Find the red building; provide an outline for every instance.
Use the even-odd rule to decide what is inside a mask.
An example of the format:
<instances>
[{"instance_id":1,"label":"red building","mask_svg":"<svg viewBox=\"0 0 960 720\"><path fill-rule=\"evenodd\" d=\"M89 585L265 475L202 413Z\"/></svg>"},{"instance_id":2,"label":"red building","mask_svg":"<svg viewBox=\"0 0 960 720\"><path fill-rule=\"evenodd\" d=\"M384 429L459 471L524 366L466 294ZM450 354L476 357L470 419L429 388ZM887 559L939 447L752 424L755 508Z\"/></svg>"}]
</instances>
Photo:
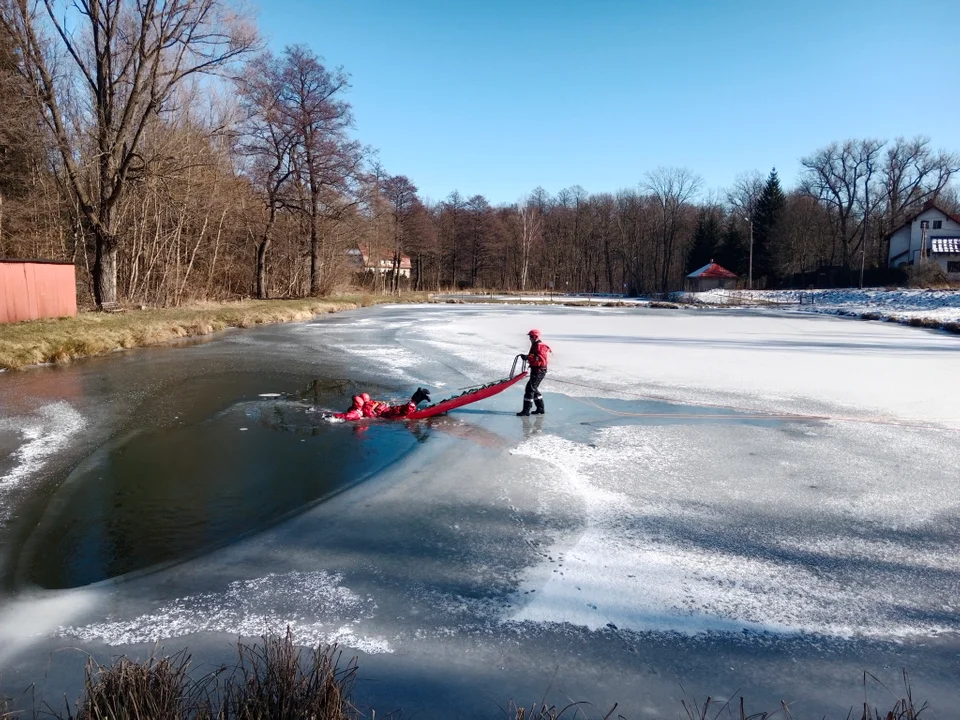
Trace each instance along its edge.
<instances>
[{"instance_id":1,"label":"red building","mask_svg":"<svg viewBox=\"0 0 960 720\"><path fill-rule=\"evenodd\" d=\"M77 315L75 266L71 263L41 260L0 260L0 323L6 323L45 318L52 318Z\"/></svg>"},{"instance_id":2,"label":"red building","mask_svg":"<svg viewBox=\"0 0 960 720\"><path fill-rule=\"evenodd\" d=\"M708 264L689 274L686 281L687 291L692 292L700 292L715 289L736 289L738 276L712 261Z\"/></svg>"}]
</instances>

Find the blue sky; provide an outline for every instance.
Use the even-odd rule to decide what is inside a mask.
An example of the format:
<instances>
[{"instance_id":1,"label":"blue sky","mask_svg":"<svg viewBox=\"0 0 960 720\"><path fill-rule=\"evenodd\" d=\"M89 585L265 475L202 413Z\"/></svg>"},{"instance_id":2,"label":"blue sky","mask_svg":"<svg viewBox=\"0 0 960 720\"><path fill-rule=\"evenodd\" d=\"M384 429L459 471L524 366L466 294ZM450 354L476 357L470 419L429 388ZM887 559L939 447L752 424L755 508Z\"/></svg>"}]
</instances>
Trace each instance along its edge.
<instances>
[{"instance_id":1,"label":"blue sky","mask_svg":"<svg viewBox=\"0 0 960 720\"><path fill-rule=\"evenodd\" d=\"M799 158L832 141L855 137L931 136L935 146L960 152L960 75L953 47L960 18L958 0L805 0L797 3L773 0L260 0L260 25L274 51L290 44L307 44L331 66L342 65L351 77L357 139L377 149L386 172L407 175L427 199L440 200L456 189L466 196L482 194L493 204L513 202L540 184L551 193L578 184L593 194L638 186L647 171L659 166L686 166L703 176L705 192L723 190L740 172L776 167L786 187L795 184L799 170Z\"/></svg>"}]
</instances>

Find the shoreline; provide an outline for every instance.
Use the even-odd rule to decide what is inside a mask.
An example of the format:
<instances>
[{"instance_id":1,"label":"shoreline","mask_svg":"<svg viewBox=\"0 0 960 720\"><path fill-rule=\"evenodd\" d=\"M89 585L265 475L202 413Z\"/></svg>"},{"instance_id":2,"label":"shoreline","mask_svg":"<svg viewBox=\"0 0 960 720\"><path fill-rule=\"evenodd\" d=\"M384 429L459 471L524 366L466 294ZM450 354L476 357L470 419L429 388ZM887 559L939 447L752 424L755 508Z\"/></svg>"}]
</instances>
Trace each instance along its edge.
<instances>
[{"instance_id":1,"label":"shoreline","mask_svg":"<svg viewBox=\"0 0 960 720\"><path fill-rule=\"evenodd\" d=\"M401 296L350 294L329 298L311 298L291 300L247 300L218 303L205 303L169 308L131 309L120 313L82 312L73 317L36 320L0 325L0 372L14 371L37 366L62 365L78 359L105 355L118 350L156 346L179 339L204 336L232 328L248 328L260 325L307 321L319 315L389 303L429 302L427 293L408 293Z\"/></svg>"}]
</instances>

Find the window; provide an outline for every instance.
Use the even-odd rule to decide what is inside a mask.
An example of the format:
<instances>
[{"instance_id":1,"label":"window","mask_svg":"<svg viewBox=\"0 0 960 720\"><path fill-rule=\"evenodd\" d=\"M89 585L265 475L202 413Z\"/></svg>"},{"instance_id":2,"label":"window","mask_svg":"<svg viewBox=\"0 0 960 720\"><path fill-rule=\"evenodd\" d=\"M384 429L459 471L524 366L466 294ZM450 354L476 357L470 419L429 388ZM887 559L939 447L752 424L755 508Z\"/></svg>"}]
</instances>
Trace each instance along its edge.
<instances>
[{"instance_id":1,"label":"window","mask_svg":"<svg viewBox=\"0 0 960 720\"><path fill-rule=\"evenodd\" d=\"M942 227L942 221L940 220L933 220L932 223L932 228L935 229L941 229Z\"/></svg>"},{"instance_id":2,"label":"window","mask_svg":"<svg viewBox=\"0 0 960 720\"><path fill-rule=\"evenodd\" d=\"M947 271L950 275L955 273L960 274L960 261L947 261Z\"/></svg>"},{"instance_id":3,"label":"window","mask_svg":"<svg viewBox=\"0 0 960 720\"><path fill-rule=\"evenodd\" d=\"M929 227L929 221L923 220L924 221L920 221L920 225L921 229L928 229Z\"/></svg>"}]
</instances>

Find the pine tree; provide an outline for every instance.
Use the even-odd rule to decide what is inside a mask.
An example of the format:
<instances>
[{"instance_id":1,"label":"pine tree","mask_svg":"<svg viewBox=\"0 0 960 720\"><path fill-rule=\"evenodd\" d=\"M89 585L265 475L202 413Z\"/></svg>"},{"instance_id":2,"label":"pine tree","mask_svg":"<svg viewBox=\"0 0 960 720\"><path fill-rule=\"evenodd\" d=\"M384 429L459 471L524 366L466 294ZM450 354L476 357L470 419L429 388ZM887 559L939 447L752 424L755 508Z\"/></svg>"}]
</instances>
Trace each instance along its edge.
<instances>
[{"instance_id":1,"label":"pine tree","mask_svg":"<svg viewBox=\"0 0 960 720\"><path fill-rule=\"evenodd\" d=\"M722 233L715 214L702 209L699 214L692 245L687 258L687 273L692 272L714 261L722 241Z\"/></svg>"},{"instance_id":2,"label":"pine tree","mask_svg":"<svg viewBox=\"0 0 960 720\"><path fill-rule=\"evenodd\" d=\"M746 277L748 272L748 258L749 252L748 239L738 227L735 218L731 217L728 223L722 242L715 255L715 260L718 264L742 277Z\"/></svg>"},{"instance_id":3,"label":"pine tree","mask_svg":"<svg viewBox=\"0 0 960 720\"><path fill-rule=\"evenodd\" d=\"M786 199L782 191L775 167L771 172L754 209L753 216L753 279L767 278L768 285L778 274L774 259L780 243L783 230L783 219L786 206Z\"/></svg>"}]
</instances>

